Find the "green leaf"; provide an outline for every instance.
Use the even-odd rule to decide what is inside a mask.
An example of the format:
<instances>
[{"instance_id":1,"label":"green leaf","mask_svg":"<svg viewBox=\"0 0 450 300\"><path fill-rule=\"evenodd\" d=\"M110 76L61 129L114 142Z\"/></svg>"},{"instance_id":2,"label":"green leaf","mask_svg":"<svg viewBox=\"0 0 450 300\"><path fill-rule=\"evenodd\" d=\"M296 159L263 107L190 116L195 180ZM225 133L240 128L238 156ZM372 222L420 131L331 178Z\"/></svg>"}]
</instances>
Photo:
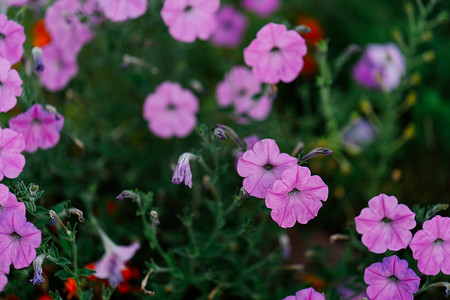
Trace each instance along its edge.
<instances>
[{"instance_id":1,"label":"green leaf","mask_svg":"<svg viewBox=\"0 0 450 300\"><path fill-rule=\"evenodd\" d=\"M62 280L66 280L70 278L73 278L74 277L73 274L65 270L61 270L59 271L55 274L55 275L59 277Z\"/></svg>"},{"instance_id":2,"label":"green leaf","mask_svg":"<svg viewBox=\"0 0 450 300\"><path fill-rule=\"evenodd\" d=\"M63 265L70 264L71 262L71 261L64 257L59 257L56 263L59 265Z\"/></svg>"},{"instance_id":3,"label":"green leaf","mask_svg":"<svg viewBox=\"0 0 450 300\"><path fill-rule=\"evenodd\" d=\"M95 270L87 269L89 268L84 268L79 270L78 271L78 275L88 277L97 272Z\"/></svg>"},{"instance_id":4,"label":"green leaf","mask_svg":"<svg viewBox=\"0 0 450 300\"><path fill-rule=\"evenodd\" d=\"M53 244L52 245L49 250L49 254L56 259L59 257L59 251L57 247Z\"/></svg>"},{"instance_id":5,"label":"green leaf","mask_svg":"<svg viewBox=\"0 0 450 300\"><path fill-rule=\"evenodd\" d=\"M49 295L53 298L51 299L58 300L63 300L59 294L58 290L57 292L56 290L55 292L49 291Z\"/></svg>"},{"instance_id":6,"label":"green leaf","mask_svg":"<svg viewBox=\"0 0 450 300\"><path fill-rule=\"evenodd\" d=\"M90 288L89 290L83 292L83 294L81 298L81 300L89 300L93 298L93 292Z\"/></svg>"}]
</instances>

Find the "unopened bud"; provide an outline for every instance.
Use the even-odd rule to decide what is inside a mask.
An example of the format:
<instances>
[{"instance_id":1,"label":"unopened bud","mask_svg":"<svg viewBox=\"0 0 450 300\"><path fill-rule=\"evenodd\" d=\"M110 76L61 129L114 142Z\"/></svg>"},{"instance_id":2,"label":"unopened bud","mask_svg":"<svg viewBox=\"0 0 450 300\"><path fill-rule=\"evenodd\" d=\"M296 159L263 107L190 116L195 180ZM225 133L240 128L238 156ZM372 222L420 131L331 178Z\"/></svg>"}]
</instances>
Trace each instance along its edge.
<instances>
[{"instance_id":1,"label":"unopened bud","mask_svg":"<svg viewBox=\"0 0 450 300\"><path fill-rule=\"evenodd\" d=\"M29 189L30 194L34 197L34 195L35 197L39 189L39 186L34 184L30 184Z\"/></svg>"},{"instance_id":2,"label":"unopened bud","mask_svg":"<svg viewBox=\"0 0 450 300\"><path fill-rule=\"evenodd\" d=\"M239 148L239 149L244 150L245 148L244 144L236 133L233 129L227 126L220 124L216 124L216 128L220 128L225 131L228 136Z\"/></svg>"},{"instance_id":3,"label":"unopened bud","mask_svg":"<svg viewBox=\"0 0 450 300\"><path fill-rule=\"evenodd\" d=\"M127 198L132 199L136 198L136 194L135 194L132 192L128 190L125 190L115 198L118 200L121 200L122 201Z\"/></svg>"},{"instance_id":4,"label":"unopened bud","mask_svg":"<svg viewBox=\"0 0 450 300\"><path fill-rule=\"evenodd\" d=\"M304 25L299 25L294 28L294 31L298 32L300 34L307 34L312 32L312 31L308 26Z\"/></svg>"},{"instance_id":5,"label":"unopened bud","mask_svg":"<svg viewBox=\"0 0 450 300\"><path fill-rule=\"evenodd\" d=\"M34 47L32 50L32 54L34 62L34 71L39 74L40 73L45 70L43 69L45 68L42 59L42 49L39 47Z\"/></svg>"},{"instance_id":6,"label":"unopened bud","mask_svg":"<svg viewBox=\"0 0 450 300\"><path fill-rule=\"evenodd\" d=\"M308 160L317 156L322 155L327 156L333 154L333 151L329 149L325 148L316 148L314 149L300 159L301 162L304 162Z\"/></svg>"},{"instance_id":7,"label":"unopened bud","mask_svg":"<svg viewBox=\"0 0 450 300\"><path fill-rule=\"evenodd\" d=\"M216 127L214 131L214 135L216 136L221 140L225 140L226 138L226 132L223 128L217 127Z\"/></svg>"},{"instance_id":8,"label":"unopened bud","mask_svg":"<svg viewBox=\"0 0 450 300\"><path fill-rule=\"evenodd\" d=\"M412 123L408 125L403 133L403 135L404 139L408 140L414 137L415 133L415 124L412 124Z\"/></svg>"},{"instance_id":9,"label":"unopened bud","mask_svg":"<svg viewBox=\"0 0 450 300\"><path fill-rule=\"evenodd\" d=\"M330 244L334 244L337 241L342 241L349 240L349 236L344 234L333 234L335 235L331 235L329 239L330 243Z\"/></svg>"},{"instance_id":10,"label":"unopened bud","mask_svg":"<svg viewBox=\"0 0 450 300\"><path fill-rule=\"evenodd\" d=\"M150 213L154 220L156 225L158 225L156 226L160 225L160 220L159 220L157 211L153 210Z\"/></svg>"},{"instance_id":11,"label":"unopened bud","mask_svg":"<svg viewBox=\"0 0 450 300\"><path fill-rule=\"evenodd\" d=\"M146 286L150 276L153 271L154 270L150 270L145 277L141 283L141 289L144 293L145 294L152 296L156 295L155 294L155 292L148 290L146 290Z\"/></svg>"},{"instance_id":12,"label":"unopened bud","mask_svg":"<svg viewBox=\"0 0 450 300\"><path fill-rule=\"evenodd\" d=\"M83 216L83 212L80 210L76 208L72 208L68 209L69 214L73 214L77 215L79 223L83 223L85 220Z\"/></svg>"},{"instance_id":13,"label":"unopened bud","mask_svg":"<svg viewBox=\"0 0 450 300\"><path fill-rule=\"evenodd\" d=\"M243 199L247 201L250 199L250 195L248 193L243 187L241 187L240 192L242 196Z\"/></svg>"}]
</instances>

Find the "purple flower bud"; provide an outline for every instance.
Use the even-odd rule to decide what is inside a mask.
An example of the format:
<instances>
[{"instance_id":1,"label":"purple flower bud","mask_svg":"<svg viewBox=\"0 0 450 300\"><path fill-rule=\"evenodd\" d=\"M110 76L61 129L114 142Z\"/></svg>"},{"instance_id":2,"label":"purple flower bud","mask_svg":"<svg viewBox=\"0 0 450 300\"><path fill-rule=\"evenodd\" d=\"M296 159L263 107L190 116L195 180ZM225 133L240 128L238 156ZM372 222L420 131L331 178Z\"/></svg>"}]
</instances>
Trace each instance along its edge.
<instances>
[{"instance_id":1,"label":"purple flower bud","mask_svg":"<svg viewBox=\"0 0 450 300\"><path fill-rule=\"evenodd\" d=\"M132 192L128 190L125 190L115 198L118 200L121 200L122 201L127 198L132 199L136 198L136 195Z\"/></svg>"},{"instance_id":2,"label":"purple flower bud","mask_svg":"<svg viewBox=\"0 0 450 300\"><path fill-rule=\"evenodd\" d=\"M214 131L214 135L216 136L221 140L225 140L226 138L226 132L223 128L217 127L216 127Z\"/></svg>"},{"instance_id":3,"label":"purple flower bud","mask_svg":"<svg viewBox=\"0 0 450 300\"><path fill-rule=\"evenodd\" d=\"M233 142L235 142L238 147L243 150L244 148L244 144L242 141L233 129L227 126L220 124L216 124L217 128L224 130L229 137L230 137Z\"/></svg>"},{"instance_id":4,"label":"purple flower bud","mask_svg":"<svg viewBox=\"0 0 450 300\"><path fill-rule=\"evenodd\" d=\"M246 190L242 187L241 186L240 192L241 190L242 198L245 200L249 200L250 198L250 196Z\"/></svg>"},{"instance_id":5,"label":"purple flower bud","mask_svg":"<svg viewBox=\"0 0 450 300\"><path fill-rule=\"evenodd\" d=\"M42 284L45 280L42 275L42 264L46 256L45 254L41 254L35 258L33 262L34 274L33 278L29 280L34 284L32 285L38 285Z\"/></svg>"},{"instance_id":6,"label":"purple flower bud","mask_svg":"<svg viewBox=\"0 0 450 300\"><path fill-rule=\"evenodd\" d=\"M183 153L179 158L178 162L175 168L172 179L172 183L175 184L179 184L183 182L184 180L184 184L189 187L192 188L192 175L189 163L190 158L191 159L195 159L197 158L194 154L190 153Z\"/></svg>"},{"instance_id":7,"label":"purple flower bud","mask_svg":"<svg viewBox=\"0 0 450 300\"><path fill-rule=\"evenodd\" d=\"M329 149L325 148L316 148L314 149L301 158L302 163L303 162L308 160L319 155L323 155L327 156L333 154L333 151Z\"/></svg>"}]
</instances>

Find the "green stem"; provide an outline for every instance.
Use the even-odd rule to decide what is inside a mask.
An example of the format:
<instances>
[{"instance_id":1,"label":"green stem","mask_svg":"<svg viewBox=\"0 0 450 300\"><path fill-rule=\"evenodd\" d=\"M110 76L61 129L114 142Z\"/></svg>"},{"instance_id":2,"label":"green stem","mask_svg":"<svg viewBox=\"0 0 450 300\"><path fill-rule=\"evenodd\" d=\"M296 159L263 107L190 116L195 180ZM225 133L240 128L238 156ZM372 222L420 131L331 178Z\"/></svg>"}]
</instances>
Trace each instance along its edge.
<instances>
[{"instance_id":1,"label":"green stem","mask_svg":"<svg viewBox=\"0 0 450 300\"><path fill-rule=\"evenodd\" d=\"M80 298L82 298L83 293L80 284L78 274L78 268L77 261L78 263L77 253L77 249L75 239L75 235L76 233L74 228L72 235L71 233L70 242L72 247L73 257L73 271L75 282L76 282L78 291Z\"/></svg>"}]
</instances>

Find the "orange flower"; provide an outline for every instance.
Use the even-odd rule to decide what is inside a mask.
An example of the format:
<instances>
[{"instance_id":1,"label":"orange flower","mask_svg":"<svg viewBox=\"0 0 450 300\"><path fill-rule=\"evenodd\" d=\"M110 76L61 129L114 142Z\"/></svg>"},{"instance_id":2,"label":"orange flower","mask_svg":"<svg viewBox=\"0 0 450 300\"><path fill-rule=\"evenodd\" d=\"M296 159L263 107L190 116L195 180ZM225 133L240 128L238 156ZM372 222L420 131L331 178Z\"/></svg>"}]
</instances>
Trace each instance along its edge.
<instances>
[{"instance_id":1,"label":"orange flower","mask_svg":"<svg viewBox=\"0 0 450 300\"><path fill-rule=\"evenodd\" d=\"M74 278L70 278L65 282L65 286L64 291L68 293L67 298L68 299L70 300L73 296L77 294L77 285Z\"/></svg>"},{"instance_id":2,"label":"orange flower","mask_svg":"<svg viewBox=\"0 0 450 300\"><path fill-rule=\"evenodd\" d=\"M31 31L32 39L32 45L35 47L41 47L49 43L50 41L50 36L47 32L45 28L44 22L45 21L41 20L34 24L32 28L32 33Z\"/></svg>"},{"instance_id":3,"label":"orange flower","mask_svg":"<svg viewBox=\"0 0 450 300\"><path fill-rule=\"evenodd\" d=\"M44 294L38 297L37 300L52 300L53 298L47 293L48 294Z\"/></svg>"},{"instance_id":4,"label":"orange flower","mask_svg":"<svg viewBox=\"0 0 450 300\"><path fill-rule=\"evenodd\" d=\"M307 34L302 35L305 39L308 46L314 46L324 38L324 33L321 26L320 22L315 18L310 16L300 16L297 20L297 24L301 25L305 25L311 29L311 32Z\"/></svg>"},{"instance_id":5,"label":"orange flower","mask_svg":"<svg viewBox=\"0 0 450 300\"><path fill-rule=\"evenodd\" d=\"M129 283L128 284L128 280L134 279L138 279L140 276L138 268L132 267L134 268L129 268L129 263L127 263L127 268L122 271L121 272L122 275L124 280L122 282L118 287L117 290L120 293L127 293L131 292L131 287Z\"/></svg>"}]
</instances>

